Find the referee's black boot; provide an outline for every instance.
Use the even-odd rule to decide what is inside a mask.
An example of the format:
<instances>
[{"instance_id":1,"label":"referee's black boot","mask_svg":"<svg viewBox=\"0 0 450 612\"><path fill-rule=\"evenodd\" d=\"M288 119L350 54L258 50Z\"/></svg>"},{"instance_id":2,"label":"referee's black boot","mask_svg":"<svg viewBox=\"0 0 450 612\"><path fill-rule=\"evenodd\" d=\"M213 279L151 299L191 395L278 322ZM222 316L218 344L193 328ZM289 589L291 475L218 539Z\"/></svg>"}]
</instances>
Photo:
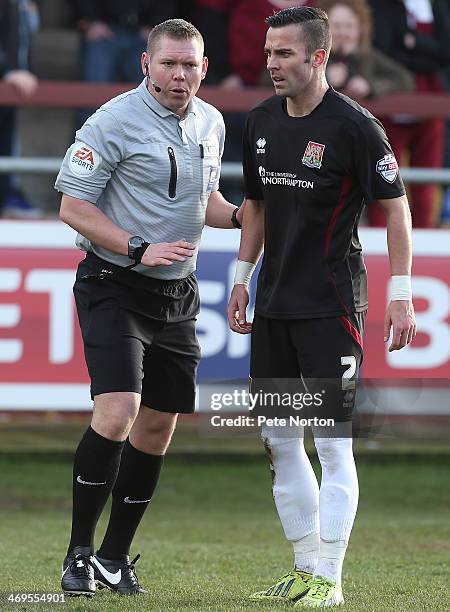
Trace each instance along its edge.
<instances>
[{"instance_id":1,"label":"referee's black boot","mask_svg":"<svg viewBox=\"0 0 450 612\"><path fill-rule=\"evenodd\" d=\"M148 591L140 586L135 571L135 564L141 555L136 556L130 564L128 555L122 560L112 560L103 558L95 554L92 560L94 567L95 580L99 589L107 588L121 595L136 595L148 593Z\"/></svg>"},{"instance_id":2,"label":"referee's black boot","mask_svg":"<svg viewBox=\"0 0 450 612\"><path fill-rule=\"evenodd\" d=\"M91 598L96 592L96 586L94 576L94 570L92 564L92 559L90 547L82 546L76 546L66 557L63 562L62 573L61 586L64 593L70 596L78 596L83 595Z\"/></svg>"}]
</instances>

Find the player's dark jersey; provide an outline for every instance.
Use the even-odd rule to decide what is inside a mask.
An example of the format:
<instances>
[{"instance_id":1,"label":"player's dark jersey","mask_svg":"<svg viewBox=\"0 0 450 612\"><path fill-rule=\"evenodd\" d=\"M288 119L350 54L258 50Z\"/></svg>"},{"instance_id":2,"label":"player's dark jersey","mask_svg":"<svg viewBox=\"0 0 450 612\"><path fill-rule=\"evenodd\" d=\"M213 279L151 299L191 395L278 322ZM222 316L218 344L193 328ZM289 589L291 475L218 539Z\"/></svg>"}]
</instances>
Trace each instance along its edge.
<instances>
[{"instance_id":1,"label":"player's dark jersey","mask_svg":"<svg viewBox=\"0 0 450 612\"><path fill-rule=\"evenodd\" d=\"M246 198L265 201L265 238L264 257L258 281L256 311L260 315L273 318L306 318L338 316L367 309L367 276L357 232L357 227L364 205L376 200L398 197L405 193L396 162L381 123L354 101L330 88L319 105L307 116L299 118L287 115L285 99L273 96L249 112L244 135L243 158Z\"/></svg>"}]
</instances>

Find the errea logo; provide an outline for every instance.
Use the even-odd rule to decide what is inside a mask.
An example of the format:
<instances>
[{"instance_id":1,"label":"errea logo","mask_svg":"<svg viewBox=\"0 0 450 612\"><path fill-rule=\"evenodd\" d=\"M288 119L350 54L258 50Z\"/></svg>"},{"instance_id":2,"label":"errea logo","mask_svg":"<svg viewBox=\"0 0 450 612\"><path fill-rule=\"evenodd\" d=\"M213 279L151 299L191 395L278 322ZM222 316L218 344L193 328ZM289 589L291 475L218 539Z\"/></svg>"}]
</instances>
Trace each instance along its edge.
<instances>
[{"instance_id":1,"label":"errea logo","mask_svg":"<svg viewBox=\"0 0 450 612\"><path fill-rule=\"evenodd\" d=\"M257 150L257 154L264 154L265 152L266 139L264 138L259 138L256 142Z\"/></svg>"}]
</instances>

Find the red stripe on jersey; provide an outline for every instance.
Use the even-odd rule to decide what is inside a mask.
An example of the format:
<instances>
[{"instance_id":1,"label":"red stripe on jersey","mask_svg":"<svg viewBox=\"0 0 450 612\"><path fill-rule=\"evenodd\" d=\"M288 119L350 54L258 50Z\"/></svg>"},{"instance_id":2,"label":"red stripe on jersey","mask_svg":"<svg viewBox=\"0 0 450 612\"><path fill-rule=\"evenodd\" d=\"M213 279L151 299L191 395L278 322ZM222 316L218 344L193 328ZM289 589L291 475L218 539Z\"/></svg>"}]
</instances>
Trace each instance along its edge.
<instances>
[{"instance_id":1,"label":"red stripe on jersey","mask_svg":"<svg viewBox=\"0 0 450 612\"><path fill-rule=\"evenodd\" d=\"M339 197L329 224L327 230L325 238L324 251L325 256L329 255L328 254L329 250L335 227L338 217L341 212L343 208L349 191L351 186L351 180L349 176L345 176Z\"/></svg>"},{"instance_id":2,"label":"red stripe on jersey","mask_svg":"<svg viewBox=\"0 0 450 612\"><path fill-rule=\"evenodd\" d=\"M344 316L338 317L346 329L354 339L360 346L362 349L363 347L363 339L361 335L354 325L350 322L348 318Z\"/></svg>"}]
</instances>

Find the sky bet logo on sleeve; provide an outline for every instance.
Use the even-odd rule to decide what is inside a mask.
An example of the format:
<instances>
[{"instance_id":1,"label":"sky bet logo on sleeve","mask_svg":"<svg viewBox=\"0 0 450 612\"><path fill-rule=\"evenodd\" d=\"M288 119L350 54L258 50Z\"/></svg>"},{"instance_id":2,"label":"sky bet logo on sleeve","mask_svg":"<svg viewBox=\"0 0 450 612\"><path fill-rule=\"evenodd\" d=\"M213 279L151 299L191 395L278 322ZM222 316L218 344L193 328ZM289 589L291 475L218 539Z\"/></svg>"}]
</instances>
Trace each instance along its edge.
<instances>
[{"instance_id":1,"label":"sky bet logo on sleeve","mask_svg":"<svg viewBox=\"0 0 450 612\"><path fill-rule=\"evenodd\" d=\"M390 152L377 162L376 167L376 171L381 175L383 179L389 183L393 183L396 179L399 171L398 165L395 156Z\"/></svg>"},{"instance_id":2,"label":"sky bet logo on sleeve","mask_svg":"<svg viewBox=\"0 0 450 612\"><path fill-rule=\"evenodd\" d=\"M80 142L75 142L71 149L69 156L69 168L72 173L79 176L88 176L93 174L100 168L102 159L98 153L87 144Z\"/></svg>"}]
</instances>

